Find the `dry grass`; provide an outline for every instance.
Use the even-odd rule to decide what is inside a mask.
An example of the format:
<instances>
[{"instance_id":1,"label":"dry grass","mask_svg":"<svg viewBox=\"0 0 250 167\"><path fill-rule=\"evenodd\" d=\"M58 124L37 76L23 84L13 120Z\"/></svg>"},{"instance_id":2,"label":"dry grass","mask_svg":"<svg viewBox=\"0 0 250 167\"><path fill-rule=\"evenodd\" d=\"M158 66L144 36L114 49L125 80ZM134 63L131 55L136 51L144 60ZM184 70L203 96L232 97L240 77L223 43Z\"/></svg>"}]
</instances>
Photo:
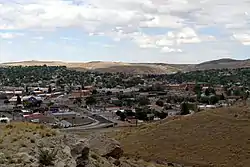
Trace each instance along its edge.
<instances>
[{"instance_id":1,"label":"dry grass","mask_svg":"<svg viewBox=\"0 0 250 167\"><path fill-rule=\"evenodd\" d=\"M143 64L138 64L119 62L105 62L101 61L82 63L75 63L55 61L24 61L22 62L14 62L6 63L3 65L12 66L42 66L45 64L48 66L65 66L71 69L79 70L80 71L91 70L95 70L103 72L115 72L134 73L152 73L157 74L161 73L176 72L178 69L169 65L146 64L142 63Z\"/></svg>"},{"instance_id":2,"label":"dry grass","mask_svg":"<svg viewBox=\"0 0 250 167\"><path fill-rule=\"evenodd\" d=\"M30 148L35 148L36 146L36 140L45 137L55 136L56 132L53 130L48 128L43 125L33 124L29 123L25 123L21 122L23 123L16 123L5 125L0 125L0 146L1 152L5 154L6 155L12 154L21 151L19 150L23 151L30 150ZM10 160L11 162L11 157Z\"/></svg>"},{"instance_id":3,"label":"dry grass","mask_svg":"<svg viewBox=\"0 0 250 167\"><path fill-rule=\"evenodd\" d=\"M235 107L228 109L221 109L198 113L192 116L188 116L173 120L167 120L157 124L153 124L135 129L128 128L120 132L116 132L115 136L121 143L124 148L126 157L135 157L144 159L148 161L164 161L182 163L187 165L206 166L244 167L250 167L250 108L244 107Z\"/></svg>"}]
</instances>

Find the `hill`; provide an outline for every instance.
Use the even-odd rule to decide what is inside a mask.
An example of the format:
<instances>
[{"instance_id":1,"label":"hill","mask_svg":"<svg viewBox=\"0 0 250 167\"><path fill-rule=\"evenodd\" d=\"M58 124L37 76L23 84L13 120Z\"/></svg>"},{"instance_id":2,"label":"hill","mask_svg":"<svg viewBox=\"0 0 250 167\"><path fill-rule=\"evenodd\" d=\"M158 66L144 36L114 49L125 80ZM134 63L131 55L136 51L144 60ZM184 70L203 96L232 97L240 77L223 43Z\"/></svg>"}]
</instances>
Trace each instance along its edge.
<instances>
[{"instance_id":1,"label":"hill","mask_svg":"<svg viewBox=\"0 0 250 167\"><path fill-rule=\"evenodd\" d=\"M164 74L174 72L175 72L179 69L174 68L170 66L154 65L135 64L130 64L130 65L117 66L113 66L106 68L99 68L95 69L96 71L107 72L113 73L118 72L140 74Z\"/></svg>"},{"instance_id":2,"label":"hill","mask_svg":"<svg viewBox=\"0 0 250 167\"><path fill-rule=\"evenodd\" d=\"M131 129L129 128L115 133L116 139L121 142L124 149L125 156L141 158L150 161L150 160L154 161L162 162L166 161L182 163L182 164L200 167L218 166L219 167L234 167L238 166L243 167L250 167L250 108L242 107L232 107L234 108L219 109L211 111L202 112L189 116L180 117L173 119L169 119L162 122L143 126L136 129Z\"/></svg>"},{"instance_id":3,"label":"hill","mask_svg":"<svg viewBox=\"0 0 250 167\"><path fill-rule=\"evenodd\" d=\"M212 69L235 68L241 68L250 67L250 59L246 60L223 59L215 60L206 62L199 64L177 64L155 63L133 63L115 62L111 62L95 61L83 63L79 62L72 62L50 61L31 61L13 62L1 64L7 66L41 66L46 64L48 66L65 66L69 68L84 71L88 70L92 70L102 72L123 72L127 73L148 74L165 74L172 73L180 71L186 71L205 70Z\"/></svg>"},{"instance_id":4,"label":"hill","mask_svg":"<svg viewBox=\"0 0 250 167\"><path fill-rule=\"evenodd\" d=\"M0 167L46 167L44 166L53 167L167 167L166 165L162 165L140 161L122 157L123 151L118 142L114 140L101 135L99 136L92 136L88 138L79 138L79 136L68 134L52 129L43 125L19 122L21 123L13 123L5 125L3 124L0 125Z\"/></svg>"},{"instance_id":5,"label":"hill","mask_svg":"<svg viewBox=\"0 0 250 167\"><path fill-rule=\"evenodd\" d=\"M83 63L75 63L55 61L25 61L21 62L15 62L5 63L2 65L11 66L41 66L46 64L48 66L65 66L69 68L84 71L88 70L92 70L102 72L119 72L132 73L145 74L143 73L160 74L176 72L178 69L174 67L169 66L166 64L156 65L158 64L151 64L137 63L139 64L134 63L114 62L109 62L95 61Z\"/></svg>"},{"instance_id":6,"label":"hill","mask_svg":"<svg viewBox=\"0 0 250 167\"><path fill-rule=\"evenodd\" d=\"M217 69L223 69L227 68L231 69L240 68L245 68L250 67L250 59L244 60L226 59L218 59L220 60L215 60L209 61L195 65L190 65L183 68L183 70L188 71L200 70Z\"/></svg>"}]
</instances>

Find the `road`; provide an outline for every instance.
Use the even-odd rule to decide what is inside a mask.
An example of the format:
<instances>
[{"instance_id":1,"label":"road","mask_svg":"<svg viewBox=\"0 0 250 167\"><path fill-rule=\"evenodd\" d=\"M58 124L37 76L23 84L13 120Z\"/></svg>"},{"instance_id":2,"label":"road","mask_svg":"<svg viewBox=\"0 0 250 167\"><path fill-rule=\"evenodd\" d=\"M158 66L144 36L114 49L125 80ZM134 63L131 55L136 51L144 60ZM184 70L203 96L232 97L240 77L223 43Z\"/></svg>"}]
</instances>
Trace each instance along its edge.
<instances>
[{"instance_id":1,"label":"road","mask_svg":"<svg viewBox=\"0 0 250 167\"><path fill-rule=\"evenodd\" d=\"M83 126L71 127L72 128L63 129L63 131L77 131L93 129L98 129L110 127L114 125L115 124L111 121L100 115L96 113L93 113L86 109L80 108L75 108L74 110L78 112L82 115L88 116L88 118L94 120L95 122L91 124Z\"/></svg>"}]
</instances>

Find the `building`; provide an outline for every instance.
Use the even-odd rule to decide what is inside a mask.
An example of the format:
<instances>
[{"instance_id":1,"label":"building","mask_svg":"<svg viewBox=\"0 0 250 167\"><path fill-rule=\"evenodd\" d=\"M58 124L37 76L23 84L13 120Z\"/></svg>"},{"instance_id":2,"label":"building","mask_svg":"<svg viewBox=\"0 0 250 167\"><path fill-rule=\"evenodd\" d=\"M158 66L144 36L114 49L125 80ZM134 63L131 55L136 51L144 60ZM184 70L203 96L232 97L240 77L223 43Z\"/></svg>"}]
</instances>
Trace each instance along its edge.
<instances>
[{"instance_id":1,"label":"building","mask_svg":"<svg viewBox=\"0 0 250 167\"><path fill-rule=\"evenodd\" d=\"M168 84L167 87L169 90L181 91L185 90L187 85L185 84Z\"/></svg>"},{"instance_id":2,"label":"building","mask_svg":"<svg viewBox=\"0 0 250 167\"><path fill-rule=\"evenodd\" d=\"M89 90L73 90L71 94L71 97L69 98L80 98L85 97L91 95L91 91Z\"/></svg>"}]
</instances>

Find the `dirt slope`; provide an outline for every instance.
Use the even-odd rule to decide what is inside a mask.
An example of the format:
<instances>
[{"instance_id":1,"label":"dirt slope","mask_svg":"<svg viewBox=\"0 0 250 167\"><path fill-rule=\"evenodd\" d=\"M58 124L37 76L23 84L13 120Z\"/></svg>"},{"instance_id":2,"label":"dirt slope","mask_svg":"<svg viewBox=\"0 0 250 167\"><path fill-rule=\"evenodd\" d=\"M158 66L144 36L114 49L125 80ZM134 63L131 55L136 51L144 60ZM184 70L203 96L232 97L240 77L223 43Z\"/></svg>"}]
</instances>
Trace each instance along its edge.
<instances>
[{"instance_id":1,"label":"dirt slope","mask_svg":"<svg viewBox=\"0 0 250 167\"><path fill-rule=\"evenodd\" d=\"M203 112L190 116L179 118L175 120L167 120L160 123L142 127L135 130L133 129L127 129L121 132L116 132L115 137L122 143L126 156L142 158L146 160L167 161L181 163L188 165L204 166L233 167L250 167L250 108L239 108L224 109L220 109L213 111Z\"/></svg>"}]
</instances>

